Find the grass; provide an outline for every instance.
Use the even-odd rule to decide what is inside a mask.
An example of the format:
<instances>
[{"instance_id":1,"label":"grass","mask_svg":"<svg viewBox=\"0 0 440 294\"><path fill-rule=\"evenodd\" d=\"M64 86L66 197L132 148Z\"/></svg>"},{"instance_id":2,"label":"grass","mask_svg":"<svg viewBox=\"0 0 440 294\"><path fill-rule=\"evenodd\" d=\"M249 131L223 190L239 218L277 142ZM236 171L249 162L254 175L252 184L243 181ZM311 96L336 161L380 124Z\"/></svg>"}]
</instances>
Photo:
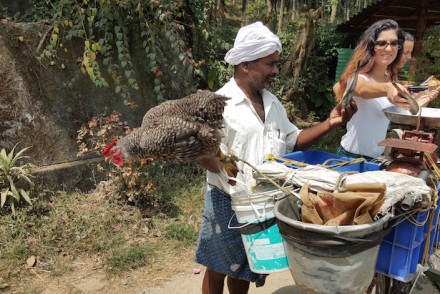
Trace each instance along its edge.
<instances>
[{"instance_id":1,"label":"grass","mask_svg":"<svg viewBox=\"0 0 440 294\"><path fill-rule=\"evenodd\" d=\"M92 257L100 260L103 268L109 272L119 272L142 267L154 267L158 264L166 264L165 260L195 247L200 224L200 218L203 208L203 200L205 181L204 170L193 165L178 166L159 163L150 167L150 179L156 188L155 201L143 207L138 207L121 202L116 193L116 186L109 182L102 182L94 192L88 194L78 193L42 193L35 199L33 207L23 207L17 210L16 215L6 214L0 217L0 278L0 283L17 284L27 276L26 259L32 255L37 257L38 262L35 269L47 271L53 276L62 275L72 270L71 262Z\"/></svg>"},{"instance_id":2,"label":"grass","mask_svg":"<svg viewBox=\"0 0 440 294\"><path fill-rule=\"evenodd\" d=\"M107 263L111 269L115 269L119 271L133 269L147 265L150 263L150 259L154 254L156 249L154 245L148 244L141 245L137 245L127 248L119 248L116 250L111 251L111 255L107 257Z\"/></svg>"}]
</instances>

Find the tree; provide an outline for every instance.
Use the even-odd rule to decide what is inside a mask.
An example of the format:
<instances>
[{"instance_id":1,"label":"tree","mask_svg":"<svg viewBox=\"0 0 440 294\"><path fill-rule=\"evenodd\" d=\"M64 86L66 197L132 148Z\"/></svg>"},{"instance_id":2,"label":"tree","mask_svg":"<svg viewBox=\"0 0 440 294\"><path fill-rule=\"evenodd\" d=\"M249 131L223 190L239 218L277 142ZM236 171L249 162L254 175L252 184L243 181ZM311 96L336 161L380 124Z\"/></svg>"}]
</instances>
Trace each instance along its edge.
<instances>
[{"instance_id":1,"label":"tree","mask_svg":"<svg viewBox=\"0 0 440 294\"><path fill-rule=\"evenodd\" d=\"M331 13L330 22L333 23L335 21L337 12L337 9L339 1L337 0L332 0L331 3Z\"/></svg>"},{"instance_id":2,"label":"tree","mask_svg":"<svg viewBox=\"0 0 440 294\"><path fill-rule=\"evenodd\" d=\"M278 35L281 34L283 23L284 4L284 0L281 0L280 7L278 22L278 26L277 33Z\"/></svg>"},{"instance_id":3,"label":"tree","mask_svg":"<svg viewBox=\"0 0 440 294\"><path fill-rule=\"evenodd\" d=\"M219 4L218 15L219 22L219 26L221 26L223 25L223 21L225 14L225 9L226 7L225 0L220 0Z\"/></svg>"},{"instance_id":4,"label":"tree","mask_svg":"<svg viewBox=\"0 0 440 294\"><path fill-rule=\"evenodd\" d=\"M287 97L288 101L292 101L293 97L295 93L295 85L298 80L302 71L306 64L307 59L311 52L313 47L314 36L315 26L315 20L322 16L322 9L321 7L314 11L310 9L306 16L306 21L303 30L299 39L296 43L294 50L289 55L288 59L284 65L281 70L281 76L284 78L293 77L293 85L291 89L287 92Z\"/></svg>"},{"instance_id":5,"label":"tree","mask_svg":"<svg viewBox=\"0 0 440 294\"><path fill-rule=\"evenodd\" d=\"M296 5L296 0L292 0L292 7L291 20L293 21L295 20L296 12L297 14Z\"/></svg>"},{"instance_id":6,"label":"tree","mask_svg":"<svg viewBox=\"0 0 440 294\"><path fill-rule=\"evenodd\" d=\"M267 6L266 13L266 17L269 18L270 14L271 14L273 9L271 0L266 0Z\"/></svg>"},{"instance_id":7,"label":"tree","mask_svg":"<svg viewBox=\"0 0 440 294\"><path fill-rule=\"evenodd\" d=\"M241 17L241 25L242 27L245 26L246 22L246 8L247 2L246 0L242 0Z\"/></svg>"}]
</instances>

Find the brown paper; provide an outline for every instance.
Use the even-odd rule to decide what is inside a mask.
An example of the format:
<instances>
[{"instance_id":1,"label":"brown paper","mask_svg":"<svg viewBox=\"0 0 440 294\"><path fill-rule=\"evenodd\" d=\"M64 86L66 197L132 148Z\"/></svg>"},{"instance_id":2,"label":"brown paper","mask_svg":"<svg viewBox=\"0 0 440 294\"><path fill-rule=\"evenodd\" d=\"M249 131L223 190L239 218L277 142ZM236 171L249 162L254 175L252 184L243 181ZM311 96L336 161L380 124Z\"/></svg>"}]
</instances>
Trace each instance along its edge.
<instances>
[{"instance_id":1,"label":"brown paper","mask_svg":"<svg viewBox=\"0 0 440 294\"><path fill-rule=\"evenodd\" d=\"M385 184L367 183L359 183L352 185L346 185L345 191L332 193L326 192L319 192L316 194L309 191L308 184L305 184L300 191L300 196L303 203L302 210L302 214L303 222L324 225L354 225L371 223L385 200L385 194L386 188Z\"/></svg>"}]
</instances>

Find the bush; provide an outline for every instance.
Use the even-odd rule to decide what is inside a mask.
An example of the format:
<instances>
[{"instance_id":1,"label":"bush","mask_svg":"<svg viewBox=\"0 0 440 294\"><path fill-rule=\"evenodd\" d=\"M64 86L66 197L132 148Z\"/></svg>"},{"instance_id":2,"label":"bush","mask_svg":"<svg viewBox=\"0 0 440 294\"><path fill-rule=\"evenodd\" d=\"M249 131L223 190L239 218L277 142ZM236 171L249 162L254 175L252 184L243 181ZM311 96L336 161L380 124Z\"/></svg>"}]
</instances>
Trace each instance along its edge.
<instances>
[{"instance_id":1,"label":"bush","mask_svg":"<svg viewBox=\"0 0 440 294\"><path fill-rule=\"evenodd\" d=\"M14 154L17 145L16 144L8 155L5 149L0 150L0 190L1 194L0 199L0 205L1 209L9 198L9 207L15 215L15 205L20 203L22 198L32 206L32 203L28 191L29 186L33 186L34 185L30 178L30 168L32 165L28 163L19 165L20 160L30 157L21 155L30 147L25 148Z\"/></svg>"}]
</instances>

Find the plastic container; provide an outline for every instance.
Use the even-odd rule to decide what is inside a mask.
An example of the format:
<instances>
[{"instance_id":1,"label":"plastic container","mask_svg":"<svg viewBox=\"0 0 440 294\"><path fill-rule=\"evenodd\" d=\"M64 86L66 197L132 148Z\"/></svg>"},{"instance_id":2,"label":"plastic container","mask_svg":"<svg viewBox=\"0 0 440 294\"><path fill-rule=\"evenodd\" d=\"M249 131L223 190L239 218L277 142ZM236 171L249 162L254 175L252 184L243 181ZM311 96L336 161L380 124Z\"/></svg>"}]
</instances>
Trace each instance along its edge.
<instances>
[{"instance_id":1,"label":"plastic container","mask_svg":"<svg viewBox=\"0 0 440 294\"><path fill-rule=\"evenodd\" d=\"M231 229L240 229L249 265L251 270L256 273L265 274L284 271L288 269L288 262L283 243L274 214L274 198L263 195L251 195L250 198L244 197L232 197L232 209L235 211L239 226Z\"/></svg>"},{"instance_id":2,"label":"plastic container","mask_svg":"<svg viewBox=\"0 0 440 294\"><path fill-rule=\"evenodd\" d=\"M429 217L428 220L424 226L424 235L422 244L418 261L420 264L423 260L423 256L425 248L428 235L429 235L429 248L428 253L426 257L425 262L425 264L429 257L433 252L434 250L434 245L435 243L438 224L438 220L440 208L439 203L440 205L440 197L437 202L437 206L435 210L430 210L430 214L434 213L431 229L429 229ZM437 187L438 190L440 187Z\"/></svg>"},{"instance_id":3,"label":"plastic container","mask_svg":"<svg viewBox=\"0 0 440 294\"><path fill-rule=\"evenodd\" d=\"M354 158L345 157L335 154L322 151L314 150L309 150L305 151L299 151L287 154L282 157L314 165L321 164L330 159L334 159L327 162L327 166L337 164L342 162L340 161L350 161ZM334 169L341 172L352 171L362 172L380 170L379 164L368 162L362 162L357 164L347 165ZM299 168L291 164L290 167L295 168Z\"/></svg>"},{"instance_id":4,"label":"plastic container","mask_svg":"<svg viewBox=\"0 0 440 294\"><path fill-rule=\"evenodd\" d=\"M436 249L440 248L440 240L439 236L440 230L440 223L438 223L436 229L435 235L433 248L435 248L432 250L438 250Z\"/></svg>"},{"instance_id":5,"label":"plastic container","mask_svg":"<svg viewBox=\"0 0 440 294\"><path fill-rule=\"evenodd\" d=\"M289 197L277 202L275 206L275 214L279 222L280 233L283 237L291 273L296 285L306 293L365 293L373 278L379 246L384 234L384 229L387 225L389 217L387 216L370 224L345 226L327 226L304 223L299 220L299 208L295 208L295 201Z\"/></svg>"},{"instance_id":6,"label":"plastic container","mask_svg":"<svg viewBox=\"0 0 440 294\"><path fill-rule=\"evenodd\" d=\"M412 280L416 271L420 253L424 239L424 226L418 226L412 223L408 220L405 220L393 228L389 234L385 237L380 246L376 266L376 271L394 279L404 282ZM412 216L415 221L421 223L425 221L428 216L428 211L419 212ZM390 225L394 225L401 218L397 217L390 221Z\"/></svg>"}]
</instances>

